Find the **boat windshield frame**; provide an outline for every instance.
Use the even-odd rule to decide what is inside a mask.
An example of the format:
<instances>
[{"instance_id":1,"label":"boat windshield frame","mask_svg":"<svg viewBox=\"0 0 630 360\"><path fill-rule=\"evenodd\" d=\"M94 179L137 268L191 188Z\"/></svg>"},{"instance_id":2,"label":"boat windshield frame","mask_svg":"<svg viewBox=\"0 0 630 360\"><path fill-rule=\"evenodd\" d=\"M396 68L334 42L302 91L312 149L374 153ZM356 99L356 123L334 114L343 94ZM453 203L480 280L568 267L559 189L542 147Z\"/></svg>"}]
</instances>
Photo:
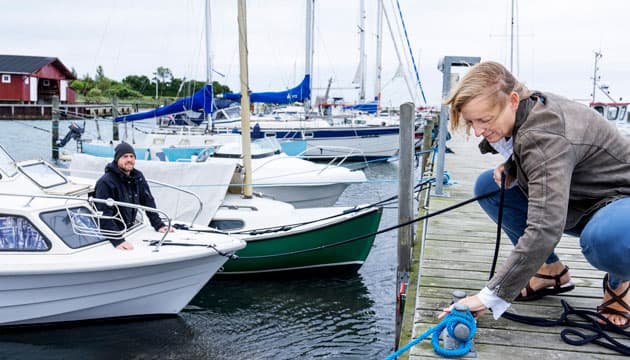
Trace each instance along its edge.
<instances>
[{"instance_id":1,"label":"boat windshield frame","mask_svg":"<svg viewBox=\"0 0 630 360\"><path fill-rule=\"evenodd\" d=\"M17 169L38 186L43 189L48 189L69 183L67 178L62 174L51 166L46 161L41 160L31 163L17 166Z\"/></svg>"},{"instance_id":2,"label":"boat windshield frame","mask_svg":"<svg viewBox=\"0 0 630 360\"><path fill-rule=\"evenodd\" d=\"M0 171L5 174L9 177L14 177L18 172L18 168L15 160L6 150L3 145L0 145Z\"/></svg>"}]
</instances>

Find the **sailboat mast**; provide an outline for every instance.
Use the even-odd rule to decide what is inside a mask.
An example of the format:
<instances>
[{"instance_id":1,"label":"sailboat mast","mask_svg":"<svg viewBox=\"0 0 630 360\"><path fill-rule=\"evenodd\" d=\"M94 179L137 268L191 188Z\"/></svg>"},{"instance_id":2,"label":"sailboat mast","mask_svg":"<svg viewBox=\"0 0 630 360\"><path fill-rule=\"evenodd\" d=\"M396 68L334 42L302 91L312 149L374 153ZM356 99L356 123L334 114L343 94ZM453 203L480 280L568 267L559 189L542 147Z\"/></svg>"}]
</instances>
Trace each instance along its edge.
<instances>
[{"instance_id":1,"label":"sailboat mast","mask_svg":"<svg viewBox=\"0 0 630 360\"><path fill-rule=\"evenodd\" d=\"M593 77L593 81L592 98L592 102L595 102L596 96L596 89L598 80L598 61L602 56L602 55L601 51L595 51L594 72Z\"/></svg>"},{"instance_id":2,"label":"sailboat mast","mask_svg":"<svg viewBox=\"0 0 630 360\"><path fill-rule=\"evenodd\" d=\"M383 14L383 4L382 0L377 0L377 13L376 52L376 67L375 90L375 95L377 103L377 117L379 116L381 107L381 102L382 60L382 30L383 26L382 22Z\"/></svg>"},{"instance_id":3,"label":"sailboat mast","mask_svg":"<svg viewBox=\"0 0 630 360\"><path fill-rule=\"evenodd\" d=\"M313 44L314 22L314 0L306 0L306 19L305 26L306 30L305 35L305 75L309 75L309 92L312 98L312 88L313 78L312 74L313 66ZM304 101L305 116L307 119L311 109L311 102L310 98Z\"/></svg>"},{"instance_id":4,"label":"sailboat mast","mask_svg":"<svg viewBox=\"0 0 630 360\"><path fill-rule=\"evenodd\" d=\"M212 59L211 36L211 32L212 28L211 23L211 9L210 0L205 0L205 29L206 51L206 84L212 84L213 79L212 78Z\"/></svg>"},{"instance_id":5,"label":"sailboat mast","mask_svg":"<svg viewBox=\"0 0 630 360\"><path fill-rule=\"evenodd\" d=\"M514 27L515 23L514 18L514 12L515 0L511 0L511 18L510 39L510 72L513 73L514 67L513 69L514 55Z\"/></svg>"},{"instance_id":6,"label":"sailboat mast","mask_svg":"<svg viewBox=\"0 0 630 360\"><path fill-rule=\"evenodd\" d=\"M359 26L360 48L360 66L359 64L360 77L359 102L365 102L365 92L366 64L365 41L365 25L366 17L365 0L360 0L360 13Z\"/></svg>"},{"instance_id":7,"label":"sailboat mast","mask_svg":"<svg viewBox=\"0 0 630 360\"><path fill-rule=\"evenodd\" d=\"M212 68L213 64L212 59L211 34L211 9L210 0L205 0L205 23L206 57L206 84L212 85ZM212 113L205 113L207 124L211 124L212 120ZM211 90L211 99L213 98L214 94L212 87Z\"/></svg>"},{"instance_id":8,"label":"sailboat mast","mask_svg":"<svg viewBox=\"0 0 630 360\"><path fill-rule=\"evenodd\" d=\"M245 173L244 178L243 196L246 198L252 198L252 176L251 172L252 168L251 159L251 145L250 122L250 101L248 81L248 53L247 34L246 11L246 0L238 0L238 7L239 43L240 76L241 90L241 122L242 148L243 164Z\"/></svg>"}]
</instances>

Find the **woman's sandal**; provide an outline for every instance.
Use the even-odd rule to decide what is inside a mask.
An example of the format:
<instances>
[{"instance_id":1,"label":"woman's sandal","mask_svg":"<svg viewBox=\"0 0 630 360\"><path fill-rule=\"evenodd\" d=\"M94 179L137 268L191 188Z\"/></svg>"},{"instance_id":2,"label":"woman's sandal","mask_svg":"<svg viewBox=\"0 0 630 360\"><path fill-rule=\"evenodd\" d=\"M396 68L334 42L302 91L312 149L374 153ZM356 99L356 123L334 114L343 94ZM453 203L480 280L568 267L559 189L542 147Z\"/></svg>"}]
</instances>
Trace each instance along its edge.
<instances>
[{"instance_id":1,"label":"woman's sandal","mask_svg":"<svg viewBox=\"0 0 630 360\"><path fill-rule=\"evenodd\" d=\"M623 317L627 320L625 324L618 327L624 329L630 327L630 307L623 299L627 294L630 289L630 286L627 287L625 291L618 295L611 289L608 282L609 278L609 274L606 274L603 281L603 285L604 293L608 293L611 298L603 303L597 307L597 311L601 314L605 314L616 315ZM615 309L611 308L608 306L615 303L621 305L626 311L622 311Z\"/></svg>"},{"instance_id":2,"label":"woman's sandal","mask_svg":"<svg viewBox=\"0 0 630 360\"><path fill-rule=\"evenodd\" d=\"M526 288L526 295L519 294L515 301L531 301L536 300L548 295L552 295L564 293L572 290L576 287L570 281L564 284L560 284L560 278L568 272L569 268L568 266L565 266L563 270L560 274L554 275L548 275L536 273L534 277L540 278L548 280L555 280L555 285L536 290L533 290L528 281Z\"/></svg>"}]
</instances>

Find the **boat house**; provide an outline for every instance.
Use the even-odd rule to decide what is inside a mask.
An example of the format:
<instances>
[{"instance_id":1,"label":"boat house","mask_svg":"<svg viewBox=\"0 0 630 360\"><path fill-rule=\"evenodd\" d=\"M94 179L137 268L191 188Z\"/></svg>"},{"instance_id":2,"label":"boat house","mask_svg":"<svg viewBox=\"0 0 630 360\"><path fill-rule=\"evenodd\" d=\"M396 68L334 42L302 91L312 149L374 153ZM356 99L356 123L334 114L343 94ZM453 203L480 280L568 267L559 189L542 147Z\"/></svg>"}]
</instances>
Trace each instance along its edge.
<instances>
[{"instance_id":1,"label":"boat house","mask_svg":"<svg viewBox=\"0 0 630 360\"><path fill-rule=\"evenodd\" d=\"M58 96L61 103L74 104L76 95L74 91L69 87L69 82L76 78L58 58L52 57L9 55L0 55L0 103L43 104L50 104L54 95Z\"/></svg>"}]
</instances>

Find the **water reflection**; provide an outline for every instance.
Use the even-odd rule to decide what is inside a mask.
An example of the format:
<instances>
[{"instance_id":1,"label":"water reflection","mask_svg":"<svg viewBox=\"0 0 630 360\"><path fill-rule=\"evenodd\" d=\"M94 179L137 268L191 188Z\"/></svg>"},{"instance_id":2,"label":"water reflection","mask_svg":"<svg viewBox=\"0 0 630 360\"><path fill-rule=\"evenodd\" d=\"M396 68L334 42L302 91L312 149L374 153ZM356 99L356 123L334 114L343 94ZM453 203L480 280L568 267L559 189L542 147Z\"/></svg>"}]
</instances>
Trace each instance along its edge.
<instances>
[{"instance_id":1,"label":"water reflection","mask_svg":"<svg viewBox=\"0 0 630 360\"><path fill-rule=\"evenodd\" d=\"M218 339L228 348L230 343L239 344L235 351L239 358L271 358L276 359L329 357L334 358L364 358L375 349L365 351L364 345L372 343L379 337L372 300L360 274L345 277L260 280L212 280L192 302L182 315L192 322L198 331L207 331L209 340L214 341Z\"/></svg>"},{"instance_id":2,"label":"water reflection","mask_svg":"<svg viewBox=\"0 0 630 360\"><path fill-rule=\"evenodd\" d=\"M0 359L171 359L194 358L191 345L195 337L195 330L182 318L178 316L168 317L138 318L123 320L108 320L68 323L61 325L21 327L17 328L1 328L0 333ZM210 348L205 348L203 354L221 353ZM181 354L188 355L181 358Z\"/></svg>"}]
</instances>

